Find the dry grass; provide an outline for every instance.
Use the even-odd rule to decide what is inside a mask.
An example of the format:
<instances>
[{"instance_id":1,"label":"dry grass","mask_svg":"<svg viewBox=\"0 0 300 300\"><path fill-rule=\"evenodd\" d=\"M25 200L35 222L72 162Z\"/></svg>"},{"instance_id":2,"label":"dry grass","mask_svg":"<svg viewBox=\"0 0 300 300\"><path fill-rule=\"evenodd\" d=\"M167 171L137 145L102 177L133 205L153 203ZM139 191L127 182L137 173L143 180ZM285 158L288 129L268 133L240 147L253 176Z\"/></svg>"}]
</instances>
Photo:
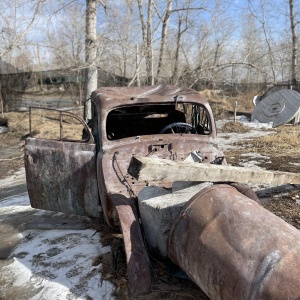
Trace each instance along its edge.
<instances>
[{"instance_id":1,"label":"dry grass","mask_svg":"<svg viewBox=\"0 0 300 300\"><path fill-rule=\"evenodd\" d=\"M276 133L269 135L252 139L251 141L246 142L244 141L235 143L238 145L248 147L250 146L252 152L259 152L265 154L271 154L274 156L279 156L292 155L296 157L300 157L299 146L300 148L300 126L292 126L287 125L276 128Z\"/></svg>"},{"instance_id":2,"label":"dry grass","mask_svg":"<svg viewBox=\"0 0 300 300\"><path fill-rule=\"evenodd\" d=\"M290 192L286 195L284 195L280 197L272 197L269 201L269 202L264 205L264 207L276 215L284 220L298 229L300 229L300 207L297 203L297 200L299 200L299 190L295 190Z\"/></svg>"},{"instance_id":3,"label":"dry grass","mask_svg":"<svg viewBox=\"0 0 300 300\"><path fill-rule=\"evenodd\" d=\"M60 138L60 114L56 111L37 109L32 111L31 119L32 121L31 125L34 137L59 140ZM9 133L0 135L0 140L3 146L9 145L9 140L18 138L21 140L29 135L29 112L10 112L4 114L4 117L8 119ZM62 120L62 138L67 139L82 140L82 135L83 125L75 118L63 115ZM71 111L78 116L82 116L82 110Z\"/></svg>"},{"instance_id":4,"label":"dry grass","mask_svg":"<svg viewBox=\"0 0 300 300\"><path fill-rule=\"evenodd\" d=\"M249 128L244 126L241 122L235 122L231 121L233 122L227 122L222 128L222 132L233 133L244 133L249 131Z\"/></svg>"},{"instance_id":5,"label":"dry grass","mask_svg":"<svg viewBox=\"0 0 300 300\"><path fill-rule=\"evenodd\" d=\"M215 119L222 119L233 115L236 105L237 107L237 111L241 114L251 114L254 108L252 100L255 93L251 93L240 95L233 97L224 97L223 95L210 90L205 90L200 92L204 97L208 99L214 113Z\"/></svg>"},{"instance_id":6,"label":"dry grass","mask_svg":"<svg viewBox=\"0 0 300 300\"><path fill-rule=\"evenodd\" d=\"M265 136L254 138L251 140L243 141L239 141L235 143L238 147L234 149L228 150L225 152L225 156L229 164L239 166L241 161L245 161L245 154L259 154L268 158L264 159L256 158L256 160L260 166L268 170L281 171L299 173L299 165L300 153L299 149L300 143L300 126L292 126L286 125L275 129L276 133Z\"/></svg>"},{"instance_id":7,"label":"dry grass","mask_svg":"<svg viewBox=\"0 0 300 300\"><path fill-rule=\"evenodd\" d=\"M56 111L38 110L34 110L31 117L32 121L32 129L35 133L34 137L41 138L53 139L60 140L60 134L62 134L62 138L65 139L82 140L82 135L83 125L78 120L74 118L60 113ZM60 118L62 118L62 128L60 128Z\"/></svg>"},{"instance_id":8,"label":"dry grass","mask_svg":"<svg viewBox=\"0 0 300 300\"><path fill-rule=\"evenodd\" d=\"M276 134L262 137L253 140L252 143L257 149L265 149L267 148L271 150L280 151L284 150L284 151L292 149L290 148L295 148L298 150L300 146L300 128L298 127L282 126L284 127L282 127L278 129Z\"/></svg>"}]
</instances>

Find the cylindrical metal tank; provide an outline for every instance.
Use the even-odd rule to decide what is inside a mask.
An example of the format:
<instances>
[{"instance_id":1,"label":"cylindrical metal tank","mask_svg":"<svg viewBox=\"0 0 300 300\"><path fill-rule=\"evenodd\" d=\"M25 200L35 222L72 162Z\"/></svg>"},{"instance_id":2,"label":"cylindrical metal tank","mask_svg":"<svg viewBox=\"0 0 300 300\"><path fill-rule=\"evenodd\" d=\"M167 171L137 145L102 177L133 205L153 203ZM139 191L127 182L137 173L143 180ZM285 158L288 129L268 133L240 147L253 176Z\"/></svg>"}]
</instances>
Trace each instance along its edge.
<instances>
[{"instance_id":1,"label":"cylindrical metal tank","mask_svg":"<svg viewBox=\"0 0 300 300\"><path fill-rule=\"evenodd\" d=\"M300 300L300 232L295 228L265 209L256 202L250 199L231 186L219 184L205 189L196 194L185 206L174 222L171 229L168 242L169 257L186 272L191 279L213 300L245 300L263 300Z\"/></svg>"}]
</instances>

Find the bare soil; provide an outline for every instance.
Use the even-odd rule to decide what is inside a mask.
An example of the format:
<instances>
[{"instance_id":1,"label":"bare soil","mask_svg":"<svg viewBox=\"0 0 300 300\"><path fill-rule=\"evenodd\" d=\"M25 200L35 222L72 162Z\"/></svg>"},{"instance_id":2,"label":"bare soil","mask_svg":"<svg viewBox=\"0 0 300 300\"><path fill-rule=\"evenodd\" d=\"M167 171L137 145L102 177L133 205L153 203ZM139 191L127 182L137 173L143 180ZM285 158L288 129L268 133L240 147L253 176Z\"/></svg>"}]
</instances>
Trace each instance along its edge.
<instances>
[{"instance_id":1,"label":"bare soil","mask_svg":"<svg viewBox=\"0 0 300 300\"><path fill-rule=\"evenodd\" d=\"M264 138L254 138L249 141L239 140L235 141L236 147L225 151L225 157L230 165L240 166L242 162L253 159L253 155L261 154L255 159L258 166L270 170L276 170L292 172L299 172L300 164L300 154L298 145L300 134L300 127L288 126L282 126L271 134L275 143L271 142L272 138L268 140ZM153 273L153 287L151 293L138 299L208 299L203 292L174 267L171 263L165 262L161 262L157 257L151 257ZM10 175L24 165L23 158L24 141L27 136L29 131L28 112L22 112L18 113L8 113L4 115L8 120L9 132L0 134L0 180ZM104 279L108 279L115 283L117 287L116 294L117 299L128 299L127 283L126 278L126 266L123 248L123 241L120 232L109 229L104 226L99 224L99 230L103 231L102 243L107 243L112 247L112 251L102 262L104 267L103 272ZM300 230L300 195L299 186L291 186L288 190L283 193L272 192L264 195L263 206ZM234 132L243 134L249 130L241 124L229 123L220 130L229 135ZM39 130L35 132L37 134L51 132L51 120L48 119ZM283 136L282 140L277 138Z\"/></svg>"}]
</instances>

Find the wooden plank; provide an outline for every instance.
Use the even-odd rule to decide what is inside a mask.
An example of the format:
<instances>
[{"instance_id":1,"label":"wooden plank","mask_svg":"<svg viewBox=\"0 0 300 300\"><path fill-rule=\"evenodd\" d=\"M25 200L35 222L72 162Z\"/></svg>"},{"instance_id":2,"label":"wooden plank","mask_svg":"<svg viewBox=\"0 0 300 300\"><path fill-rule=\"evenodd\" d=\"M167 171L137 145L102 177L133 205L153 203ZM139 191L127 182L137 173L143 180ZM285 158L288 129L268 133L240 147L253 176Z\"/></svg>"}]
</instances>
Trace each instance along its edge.
<instances>
[{"instance_id":1,"label":"wooden plank","mask_svg":"<svg viewBox=\"0 0 300 300\"><path fill-rule=\"evenodd\" d=\"M206 181L219 182L258 183L269 184L300 184L300 173L293 173L274 171L268 171L250 168L238 167L224 165L220 165L174 161L164 159L143 157L133 157L128 168L128 173L138 180L145 181L159 181L163 182L170 181L198 181L202 182Z\"/></svg>"}]
</instances>

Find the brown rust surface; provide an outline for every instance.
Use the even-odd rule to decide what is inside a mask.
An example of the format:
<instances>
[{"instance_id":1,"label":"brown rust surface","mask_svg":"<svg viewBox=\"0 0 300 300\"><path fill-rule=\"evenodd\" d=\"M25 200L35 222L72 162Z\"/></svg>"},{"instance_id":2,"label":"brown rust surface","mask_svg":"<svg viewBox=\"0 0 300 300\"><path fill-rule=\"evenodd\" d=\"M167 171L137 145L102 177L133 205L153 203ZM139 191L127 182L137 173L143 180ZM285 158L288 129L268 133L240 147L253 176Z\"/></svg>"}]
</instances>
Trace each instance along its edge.
<instances>
[{"instance_id":1,"label":"brown rust surface","mask_svg":"<svg viewBox=\"0 0 300 300\"><path fill-rule=\"evenodd\" d=\"M103 122L101 125L101 134L102 142L104 147L109 147L113 145L113 143L109 142L106 137L106 122L107 116L111 110L117 107L134 105L153 104L174 103L178 100L182 103L187 102L191 102L205 106L209 114L212 125L210 137L215 140L216 136L216 131L214 117L210 106L205 98L200 94L194 90L186 88L181 88L176 86L160 85L161 86L130 87L106 88L108 87L101 88L93 92L91 96L92 101L96 105L98 113L100 114L100 118Z\"/></svg>"},{"instance_id":2,"label":"brown rust surface","mask_svg":"<svg viewBox=\"0 0 300 300\"><path fill-rule=\"evenodd\" d=\"M142 294L149 289L151 282L151 276L147 252L144 245L135 204L133 200L141 189L152 183L147 181L137 181L127 173L131 157L136 155L162 158L181 161L186 159L192 151L200 151L203 157L202 163L211 163L218 157L223 156L217 145L215 124L212 112L207 100L197 92L191 89L185 89L173 86L153 86L155 87L129 88L101 88L92 93L91 97L95 107L95 113L92 122L92 132L98 142L96 154L96 145L72 143L61 141L27 140L25 159L28 163L27 178L30 178L29 189L30 197L34 207L62 211L67 213L84 214L95 216L99 214L97 208L98 200L96 193L98 188L104 215L108 225L115 225L118 217L124 237L126 255L127 259L129 286L132 295ZM184 103L201 104L206 110L211 126L209 133L195 134L160 134L160 131L149 134L131 135L114 140L108 135L107 126L107 117L112 110L133 105L152 105L168 104L177 107L177 102ZM164 187L169 187L167 183L163 183ZM35 180L38 184L34 184Z\"/></svg>"},{"instance_id":3,"label":"brown rust surface","mask_svg":"<svg viewBox=\"0 0 300 300\"><path fill-rule=\"evenodd\" d=\"M79 215L86 215L94 217L100 217L100 213L98 210L99 200L96 177L95 152L95 145L93 144L67 142L63 143L58 141L37 139L27 139L26 143L24 160L25 160L27 185L32 207Z\"/></svg>"},{"instance_id":4,"label":"brown rust surface","mask_svg":"<svg viewBox=\"0 0 300 300\"><path fill-rule=\"evenodd\" d=\"M130 197L136 194L145 186L152 182L138 181L128 174L127 170L132 156L137 155L151 157L157 157L172 160L183 160L189 155L191 151L200 151L203 155L203 163L211 163L215 158L215 156L223 156L215 141L216 131L212 113L207 101L197 92L191 89L184 89L173 86L153 86L155 87L109 88L101 88L92 93L91 99L96 106L99 114L101 122L99 126L101 149L98 158L98 174L103 174L103 177L98 177L100 190L101 199L107 222L112 225L113 206L110 203L110 198L105 195L118 193ZM211 119L212 127L212 131L210 135L196 135L192 134L188 135L169 134L163 135L158 132L154 135L135 136L117 140L108 140L106 134L106 120L110 111L115 108L133 105L174 103L179 96L181 102L191 102L204 105L207 109Z\"/></svg>"},{"instance_id":5,"label":"brown rust surface","mask_svg":"<svg viewBox=\"0 0 300 300\"><path fill-rule=\"evenodd\" d=\"M300 259L300 234L298 230L266 210L257 203L244 196L233 187L226 185L216 185L200 192L189 201L173 224L169 238L169 255L211 299L224 299L228 300L257 299L273 300L286 299L300 299L300 287L299 283L300 273L299 267Z\"/></svg>"},{"instance_id":6,"label":"brown rust surface","mask_svg":"<svg viewBox=\"0 0 300 300\"><path fill-rule=\"evenodd\" d=\"M111 202L111 196L107 195L122 194L128 198L135 197L142 188L152 183L148 181L137 180L128 174L127 170L132 156L139 155L139 156L156 157L172 160L182 161L188 157L192 151L200 151L203 157L203 163L212 163L218 157L224 156L218 147L216 140L216 130L213 115L210 107L206 99L197 92L191 89L182 88L174 86L161 86L133 87L106 87L100 88L92 93L91 98L99 115L98 133L99 135L99 151L97 159L98 186L105 219L109 225L114 225L114 206ZM206 135L200 134L159 134L159 130L156 134L126 137L114 140L110 140L107 135L107 119L110 112L118 108L140 105L151 105L170 104L174 105L177 101L181 103L187 103L200 104L206 108L211 124L211 133ZM160 184L169 187L168 183Z\"/></svg>"},{"instance_id":7,"label":"brown rust surface","mask_svg":"<svg viewBox=\"0 0 300 300\"><path fill-rule=\"evenodd\" d=\"M112 201L116 208L119 218L123 235L127 266L127 270L129 285L129 289L131 296L137 296L145 293L149 291L151 284L151 275L150 264L147 251L145 247L137 214L134 201L133 199L127 199L122 195L116 194L112 196Z\"/></svg>"}]
</instances>

